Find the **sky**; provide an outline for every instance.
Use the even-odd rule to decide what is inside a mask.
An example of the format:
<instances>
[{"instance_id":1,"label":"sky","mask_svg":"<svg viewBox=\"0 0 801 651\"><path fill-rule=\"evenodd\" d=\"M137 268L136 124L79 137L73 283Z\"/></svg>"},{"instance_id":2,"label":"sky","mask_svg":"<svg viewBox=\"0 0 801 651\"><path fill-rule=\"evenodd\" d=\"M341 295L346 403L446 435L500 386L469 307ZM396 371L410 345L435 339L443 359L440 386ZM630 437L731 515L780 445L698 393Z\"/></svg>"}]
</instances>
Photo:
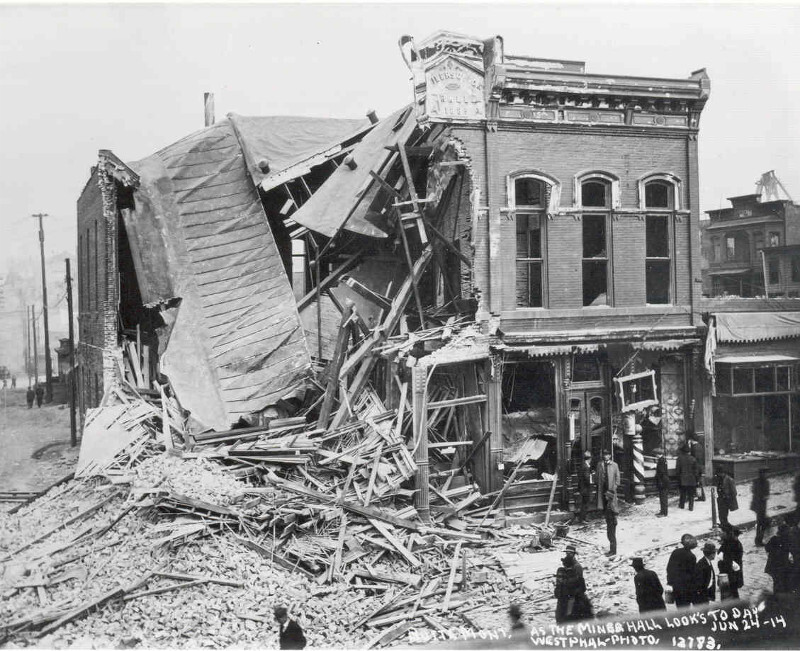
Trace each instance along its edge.
<instances>
[{"instance_id":1,"label":"sky","mask_svg":"<svg viewBox=\"0 0 801 651\"><path fill-rule=\"evenodd\" d=\"M372 108L382 117L412 100L410 76L396 44L403 33L421 39L440 28L484 38L502 35L506 53L585 61L588 73L683 78L706 67L713 89L702 116L699 140L701 208L707 210L727 205L726 197L750 193L761 173L773 169L796 202L799 198L799 4L686 4L560 3L476 4L392 3L370 4L289 4L9 5L0 0L0 273L15 266L38 264L37 227L31 213L46 212L46 252L75 251L76 202L101 149L110 149L126 162L141 159L203 126L203 92L214 92L218 120L230 112L246 115L293 115L359 118Z\"/></svg>"}]
</instances>

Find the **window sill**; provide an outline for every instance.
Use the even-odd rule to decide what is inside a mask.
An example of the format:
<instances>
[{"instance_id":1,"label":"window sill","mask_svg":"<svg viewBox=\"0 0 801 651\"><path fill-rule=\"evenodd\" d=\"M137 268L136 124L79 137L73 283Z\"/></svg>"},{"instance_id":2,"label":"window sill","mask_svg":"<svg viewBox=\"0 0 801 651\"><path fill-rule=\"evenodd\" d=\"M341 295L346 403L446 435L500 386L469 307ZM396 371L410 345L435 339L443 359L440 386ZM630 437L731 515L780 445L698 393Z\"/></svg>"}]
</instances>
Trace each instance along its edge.
<instances>
[{"instance_id":1,"label":"window sill","mask_svg":"<svg viewBox=\"0 0 801 651\"><path fill-rule=\"evenodd\" d=\"M670 304L662 305L647 304L636 307L625 307L601 306L566 309L532 308L518 308L508 311L502 311L501 318L509 319L532 318L554 318L577 317L586 316L589 312L595 316L599 315L618 316L651 316L667 314L686 314L687 310L682 307Z\"/></svg>"}]
</instances>

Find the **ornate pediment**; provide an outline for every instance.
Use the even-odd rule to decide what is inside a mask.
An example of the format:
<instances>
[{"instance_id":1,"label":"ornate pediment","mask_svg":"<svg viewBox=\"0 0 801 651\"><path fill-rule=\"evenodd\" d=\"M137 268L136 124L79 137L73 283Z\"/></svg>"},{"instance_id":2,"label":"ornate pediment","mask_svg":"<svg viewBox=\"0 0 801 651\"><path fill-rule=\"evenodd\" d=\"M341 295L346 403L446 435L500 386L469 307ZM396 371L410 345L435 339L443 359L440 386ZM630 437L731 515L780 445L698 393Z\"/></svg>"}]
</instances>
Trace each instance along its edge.
<instances>
[{"instance_id":1,"label":"ornate pediment","mask_svg":"<svg viewBox=\"0 0 801 651\"><path fill-rule=\"evenodd\" d=\"M425 112L430 119L481 120L485 118L484 83L483 73L475 68L453 57L446 57L425 70L426 89L425 94Z\"/></svg>"}]
</instances>

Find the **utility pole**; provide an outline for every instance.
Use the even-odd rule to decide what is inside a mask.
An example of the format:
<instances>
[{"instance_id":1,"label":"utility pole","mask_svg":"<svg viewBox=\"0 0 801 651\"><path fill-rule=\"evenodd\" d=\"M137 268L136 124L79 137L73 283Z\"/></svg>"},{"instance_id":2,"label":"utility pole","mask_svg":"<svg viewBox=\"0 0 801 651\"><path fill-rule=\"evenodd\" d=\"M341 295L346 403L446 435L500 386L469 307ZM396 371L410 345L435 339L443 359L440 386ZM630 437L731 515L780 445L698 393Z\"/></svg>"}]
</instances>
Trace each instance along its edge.
<instances>
[{"instance_id":1,"label":"utility pole","mask_svg":"<svg viewBox=\"0 0 801 651\"><path fill-rule=\"evenodd\" d=\"M31 386L31 334L30 311L29 307L26 303L25 310L26 334L25 365L25 370L28 380L28 386Z\"/></svg>"},{"instance_id":2,"label":"utility pole","mask_svg":"<svg viewBox=\"0 0 801 651\"><path fill-rule=\"evenodd\" d=\"M44 326L45 371L46 375L45 402L52 403L52 364L50 351L49 336L48 307L45 267L44 240L43 217L48 216L46 213L38 213L31 216L38 219L39 223L39 236L41 260L42 282L42 295Z\"/></svg>"},{"instance_id":3,"label":"utility pole","mask_svg":"<svg viewBox=\"0 0 801 651\"><path fill-rule=\"evenodd\" d=\"M70 402L70 422L71 446L75 447L77 443L76 414L76 394L75 371L75 347L74 336L72 283L70 267L70 258L65 259L66 271L66 284L68 315L69 323L68 327L69 345L69 380Z\"/></svg>"},{"instance_id":4,"label":"utility pole","mask_svg":"<svg viewBox=\"0 0 801 651\"><path fill-rule=\"evenodd\" d=\"M32 329L33 335L34 361L34 385L38 384L38 354L37 331L35 309L35 304L31 308Z\"/></svg>"}]
</instances>

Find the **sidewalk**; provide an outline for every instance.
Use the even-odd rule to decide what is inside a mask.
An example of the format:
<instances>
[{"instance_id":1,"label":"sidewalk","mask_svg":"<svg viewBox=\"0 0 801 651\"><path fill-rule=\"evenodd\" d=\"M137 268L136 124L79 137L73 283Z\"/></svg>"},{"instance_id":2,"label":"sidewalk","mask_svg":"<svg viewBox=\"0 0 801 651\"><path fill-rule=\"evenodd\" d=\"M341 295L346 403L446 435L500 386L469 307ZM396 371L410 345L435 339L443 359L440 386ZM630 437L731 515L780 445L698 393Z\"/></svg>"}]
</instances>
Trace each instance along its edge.
<instances>
[{"instance_id":1,"label":"sidewalk","mask_svg":"<svg viewBox=\"0 0 801 651\"><path fill-rule=\"evenodd\" d=\"M708 486L705 490L707 498L705 502L695 502L693 511L678 509L678 496L672 495L669 501L668 516L663 518L655 517L659 510L658 496L649 496L642 505L631 505L621 501L622 507L617 529L618 556L636 556L640 551L679 540L682 534L687 533L697 536L708 534L712 528L712 509L711 492ZM768 516L773 517L792 511L795 507L792 485L794 475L787 474L770 478L771 493L768 503ZM744 530L755 525L755 515L749 508L751 501L751 482L737 485L739 509L729 514L730 523ZM604 519L594 519L585 527L571 527L571 533L607 549Z\"/></svg>"}]
</instances>

